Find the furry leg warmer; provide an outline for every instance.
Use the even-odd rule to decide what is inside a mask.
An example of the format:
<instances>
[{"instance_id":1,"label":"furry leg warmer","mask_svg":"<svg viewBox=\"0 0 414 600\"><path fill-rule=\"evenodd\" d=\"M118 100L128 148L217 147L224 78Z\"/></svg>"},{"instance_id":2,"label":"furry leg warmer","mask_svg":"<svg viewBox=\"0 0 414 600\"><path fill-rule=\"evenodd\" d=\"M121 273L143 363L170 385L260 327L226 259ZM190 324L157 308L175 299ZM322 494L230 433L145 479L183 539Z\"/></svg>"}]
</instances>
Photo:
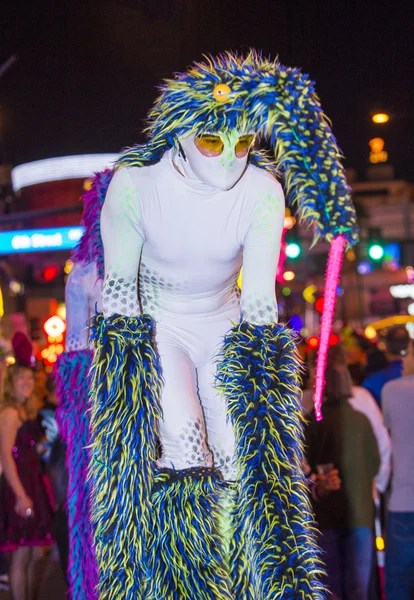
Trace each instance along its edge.
<instances>
[{"instance_id":1,"label":"furry leg warmer","mask_svg":"<svg viewBox=\"0 0 414 600\"><path fill-rule=\"evenodd\" d=\"M95 538L99 577L98 592L101 600L140 600L143 596L144 584L147 578L146 546L150 527L150 497L153 486L153 474L156 455L158 423L160 412L161 368L154 340L154 323L149 316L127 317L115 315L105 320L102 315L97 315L91 322L91 339L96 348L91 374L91 453L90 472L92 491L92 525Z\"/></svg>"},{"instance_id":2,"label":"furry leg warmer","mask_svg":"<svg viewBox=\"0 0 414 600\"><path fill-rule=\"evenodd\" d=\"M66 464L68 471L68 486L67 511L69 530L69 556L68 575L71 598L81 598L85 600L96 600L97 570L90 520L89 494L90 486L87 477L89 458L88 446L90 442L89 427L88 402L89 384L88 375L92 360L92 352L85 349L61 354L58 358L54 372L59 402L56 412L56 416L61 436L66 445Z\"/></svg>"},{"instance_id":3,"label":"furry leg warmer","mask_svg":"<svg viewBox=\"0 0 414 600\"><path fill-rule=\"evenodd\" d=\"M236 437L236 457L239 471L238 494L234 516L236 527L233 547L234 579L239 590L236 597L248 600L322 600L326 593L319 579L323 571L316 542L315 528L302 468L302 424L300 408L300 379L301 365L290 333L280 325L256 326L243 322L231 330L226 337L218 362L217 384L227 399L229 417L232 421ZM244 548L244 558L240 553L240 547ZM243 569L247 564L249 573Z\"/></svg>"}]
</instances>

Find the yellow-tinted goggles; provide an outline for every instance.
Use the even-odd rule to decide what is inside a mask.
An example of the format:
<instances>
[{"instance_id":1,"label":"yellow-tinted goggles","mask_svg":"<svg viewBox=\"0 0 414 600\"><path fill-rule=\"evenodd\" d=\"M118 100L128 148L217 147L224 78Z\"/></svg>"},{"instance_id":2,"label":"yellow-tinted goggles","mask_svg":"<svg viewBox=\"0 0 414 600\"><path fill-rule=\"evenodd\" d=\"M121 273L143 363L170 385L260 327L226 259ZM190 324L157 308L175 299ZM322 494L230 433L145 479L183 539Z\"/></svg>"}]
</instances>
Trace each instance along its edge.
<instances>
[{"instance_id":1,"label":"yellow-tinted goggles","mask_svg":"<svg viewBox=\"0 0 414 600\"><path fill-rule=\"evenodd\" d=\"M207 134L203 134L196 137L195 141L196 145L212 153L212 155L218 156L223 152L225 144L221 137L217 135ZM254 141L254 135L248 134L240 137L237 141L235 147L235 153L238 158L240 158L246 155Z\"/></svg>"}]
</instances>

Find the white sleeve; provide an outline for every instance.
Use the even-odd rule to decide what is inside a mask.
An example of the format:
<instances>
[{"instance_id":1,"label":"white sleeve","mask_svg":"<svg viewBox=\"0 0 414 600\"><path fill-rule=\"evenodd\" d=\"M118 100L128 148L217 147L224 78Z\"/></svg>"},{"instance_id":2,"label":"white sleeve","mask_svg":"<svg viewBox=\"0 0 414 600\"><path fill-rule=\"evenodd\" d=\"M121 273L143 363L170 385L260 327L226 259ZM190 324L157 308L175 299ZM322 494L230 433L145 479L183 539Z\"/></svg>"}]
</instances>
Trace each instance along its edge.
<instances>
[{"instance_id":1,"label":"white sleeve","mask_svg":"<svg viewBox=\"0 0 414 600\"><path fill-rule=\"evenodd\" d=\"M257 198L255 202L250 225L244 242L243 253L243 276L241 298L241 319L256 325L270 323L277 323L278 315L275 287L276 276L279 258L281 237L284 223L285 209L284 195L281 185L273 178L266 176L263 187L256 190Z\"/></svg>"},{"instance_id":2,"label":"white sleeve","mask_svg":"<svg viewBox=\"0 0 414 600\"><path fill-rule=\"evenodd\" d=\"M140 257L144 241L143 231L140 220L139 204L136 189L127 168L123 168L116 172L109 186L101 215L101 232L104 250L105 275L102 298L103 313L105 318L118 313L124 316L136 316L140 314L140 309L138 299L137 280Z\"/></svg>"},{"instance_id":3,"label":"white sleeve","mask_svg":"<svg viewBox=\"0 0 414 600\"><path fill-rule=\"evenodd\" d=\"M352 388L355 396L349 400L354 409L364 414L369 420L376 439L380 456L380 468L376 477L376 487L380 493L384 493L387 489L391 474L391 439L385 426L383 416L375 400L372 396L366 389L359 387Z\"/></svg>"},{"instance_id":4,"label":"white sleeve","mask_svg":"<svg viewBox=\"0 0 414 600\"><path fill-rule=\"evenodd\" d=\"M66 332L66 351L74 351L84 349L87 347L88 338L87 323L89 316L89 308L88 291L86 287L84 275L85 267L79 263L75 263L67 279L65 290L66 318L67 331Z\"/></svg>"}]
</instances>

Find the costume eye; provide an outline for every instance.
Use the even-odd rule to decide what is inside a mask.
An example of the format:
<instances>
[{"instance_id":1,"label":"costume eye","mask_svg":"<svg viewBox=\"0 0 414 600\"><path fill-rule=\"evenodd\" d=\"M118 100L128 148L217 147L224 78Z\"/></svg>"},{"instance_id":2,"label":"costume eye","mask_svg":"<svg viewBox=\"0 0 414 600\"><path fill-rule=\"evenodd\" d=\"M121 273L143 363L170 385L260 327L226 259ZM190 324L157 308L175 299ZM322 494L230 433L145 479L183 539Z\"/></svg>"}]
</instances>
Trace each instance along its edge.
<instances>
[{"instance_id":1,"label":"costume eye","mask_svg":"<svg viewBox=\"0 0 414 600\"><path fill-rule=\"evenodd\" d=\"M195 138L195 142L196 146L205 150L212 155L216 156L221 154L224 148L224 143L219 135L217 136L209 134L204 134Z\"/></svg>"},{"instance_id":2,"label":"costume eye","mask_svg":"<svg viewBox=\"0 0 414 600\"><path fill-rule=\"evenodd\" d=\"M230 100L229 94L231 93L231 88L226 84L220 84L216 85L213 91L213 95L215 99L219 102L224 103Z\"/></svg>"},{"instance_id":3,"label":"costume eye","mask_svg":"<svg viewBox=\"0 0 414 600\"><path fill-rule=\"evenodd\" d=\"M249 135L245 135L240 137L237 142L235 146L235 153L238 158L244 157L250 149L254 141L254 135L250 134Z\"/></svg>"}]
</instances>

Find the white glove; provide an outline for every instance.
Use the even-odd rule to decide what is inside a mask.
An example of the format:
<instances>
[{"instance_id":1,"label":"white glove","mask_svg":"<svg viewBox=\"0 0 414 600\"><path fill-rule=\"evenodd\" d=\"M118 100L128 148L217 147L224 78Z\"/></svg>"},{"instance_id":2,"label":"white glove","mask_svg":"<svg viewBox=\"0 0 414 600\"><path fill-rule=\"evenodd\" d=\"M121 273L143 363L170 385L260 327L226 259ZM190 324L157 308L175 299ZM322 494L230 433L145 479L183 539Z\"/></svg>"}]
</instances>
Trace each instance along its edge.
<instances>
[{"instance_id":1,"label":"white glove","mask_svg":"<svg viewBox=\"0 0 414 600\"><path fill-rule=\"evenodd\" d=\"M55 417L50 415L43 418L41 422L42 425L45 429L45 436L49 443L53 443L59 435L59 431L56 419Z\"/></svg>"}]
</instances>

